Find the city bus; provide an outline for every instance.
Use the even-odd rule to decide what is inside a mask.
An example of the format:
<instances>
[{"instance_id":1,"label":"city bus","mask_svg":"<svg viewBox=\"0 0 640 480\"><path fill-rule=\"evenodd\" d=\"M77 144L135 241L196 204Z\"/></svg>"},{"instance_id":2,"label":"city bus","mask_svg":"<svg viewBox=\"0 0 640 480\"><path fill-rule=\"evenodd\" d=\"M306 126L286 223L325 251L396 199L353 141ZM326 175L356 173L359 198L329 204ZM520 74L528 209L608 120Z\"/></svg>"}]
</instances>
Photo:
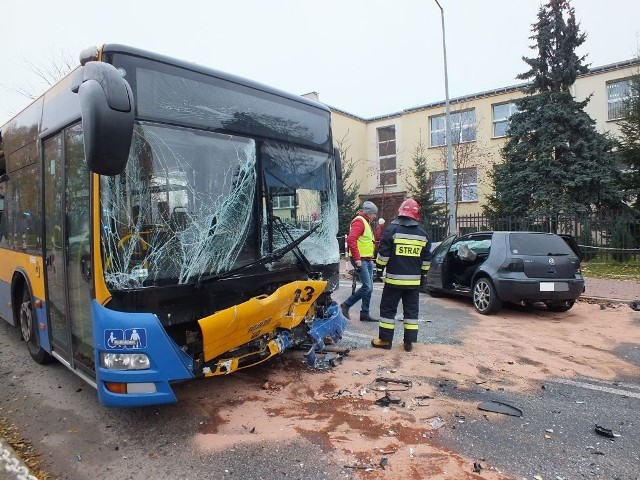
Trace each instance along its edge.
<instances>
[{"instance_id":1,"label":"city bus","mask_svg":"<svg viewBox=\"0 0 640 480\"><path fill-rule=\"evenodd\" d=\"M121 45L108 44L83 50L78 67L0 128L0 316L16 327L31 357L40 364L56 359L97 389L99 403L114 408L177 402L172 384L195 378L225 375L261 363L295 346L312 366L328 340L339 341L347 322L331 295L339 284L338 205L342 185L339 153L332 145L330 109L320 103L210 68Z\"/></svg>"}]
</instances>

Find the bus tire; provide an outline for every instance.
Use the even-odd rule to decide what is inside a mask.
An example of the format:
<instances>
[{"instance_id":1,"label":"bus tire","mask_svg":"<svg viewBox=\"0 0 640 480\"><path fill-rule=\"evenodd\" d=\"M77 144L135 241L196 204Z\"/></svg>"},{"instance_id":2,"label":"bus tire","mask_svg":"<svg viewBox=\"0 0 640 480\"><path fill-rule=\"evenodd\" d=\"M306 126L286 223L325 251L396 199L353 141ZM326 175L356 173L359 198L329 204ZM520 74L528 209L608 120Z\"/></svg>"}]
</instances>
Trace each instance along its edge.
<instances>
[{"instance_id":1,"label":"bus tire","mask_svg":"<svg viewBox=\"0 0 640 480\"><path fill-rule=\"evenodd\" d=\"M48 352L42 348L39 342L36 317L34 313L32 301L29 289L25 286L23 292L22 301L19 308L19 320L22 339L26 342L30 355L34 361L40 364L44 364L49 362L53 359Z\"/></svg>"}]
</instances>

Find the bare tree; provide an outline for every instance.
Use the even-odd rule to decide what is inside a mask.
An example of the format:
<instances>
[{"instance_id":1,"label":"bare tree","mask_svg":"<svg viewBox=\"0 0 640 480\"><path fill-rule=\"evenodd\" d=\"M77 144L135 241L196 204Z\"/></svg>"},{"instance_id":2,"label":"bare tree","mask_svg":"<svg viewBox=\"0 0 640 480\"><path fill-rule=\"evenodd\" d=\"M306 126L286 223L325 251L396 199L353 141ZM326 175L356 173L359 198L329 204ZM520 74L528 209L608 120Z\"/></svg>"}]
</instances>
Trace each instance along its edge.
<instances>
[{"instance_id":1,"label":"bare tree","mask_svg":"<svg viewBox=\"0 0 640 480\"><path fill-rule=\"evenodd\" d=\"M463 104L451 115L457 119L452 127L452 148L454 175L454 196L457 208L463 197L463 188L468 188L469 184L479 185L478 178L490 154L486 149L476 141L476 133L482 123L477 118L472 107ZM447 155L446 146L440 149L439 164L442 169L438 174L443 175L445 190L448 194L449 185L446 178L447 162Z\"/></svg>"},{"instance_id":2,"label":"bare tree","mask_svg":"<svg viewBox=\"0 0 640 480\"><path fill-rule=\"evenodd\" d=\"M34 99L40 96L44 90L52 86L71 71L79 65L79 61L68 51L60 49L56 52L51 50L46 60L40 63L29 59L24 59L24 63L28 71L33 75L34 81L32 82L27 81L20 84L6 85L1 85L6 89L29 99Z\"/></svg>"}]
</instances>

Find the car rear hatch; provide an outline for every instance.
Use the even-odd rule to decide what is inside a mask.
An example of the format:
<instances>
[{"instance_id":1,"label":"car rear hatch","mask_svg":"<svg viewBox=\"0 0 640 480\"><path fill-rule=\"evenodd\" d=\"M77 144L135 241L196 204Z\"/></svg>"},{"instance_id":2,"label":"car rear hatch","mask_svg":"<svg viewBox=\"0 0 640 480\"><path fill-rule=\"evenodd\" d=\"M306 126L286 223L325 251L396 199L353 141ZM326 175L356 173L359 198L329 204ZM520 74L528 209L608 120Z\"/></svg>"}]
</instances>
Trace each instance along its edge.
<instances>
[{"instance_id":1,"label":"car rear hatch","mask_svg":"<svg viewBox=\"0 0 640 480\"><path fill-rule=\"evenodd\" d=\"M575 277L575 273L579 266L579 261L578 257L563 239L554 234L517 232L509 234L510 253L522 257L525 275L530 278L566 279Z\"/></svg>"}]
</instances>

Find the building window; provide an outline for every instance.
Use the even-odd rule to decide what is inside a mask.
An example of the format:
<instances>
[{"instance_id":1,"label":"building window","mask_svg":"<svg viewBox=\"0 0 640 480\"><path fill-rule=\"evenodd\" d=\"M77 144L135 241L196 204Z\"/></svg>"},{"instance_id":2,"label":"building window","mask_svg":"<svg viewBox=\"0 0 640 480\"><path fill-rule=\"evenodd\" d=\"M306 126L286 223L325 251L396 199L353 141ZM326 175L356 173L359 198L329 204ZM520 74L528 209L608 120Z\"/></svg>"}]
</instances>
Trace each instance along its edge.
<instances>
[{"instance_id":1,"label":"building window","mask_svg":"<svg viewBox=\"0 0 640 480\"><path fill-rule=\"evenodd\" d=\"M469 142L476 140L476 118L475 109L472 109L450 114L451 126L452 144ZM446 115L441 115L430 118L431 137L431 147L436 147L446 145Z\"/></svg>"},{"instance_id":2,"label":"building window","mask_svg":"<svg viewBox=\"0 0 640 480\"><path fill-rule=\"evenodd\" d=\"M458 186L457 199L458 202L474 202L478 201L477 181L477 167L467 168L454 171L454 183ZM447 202L447 171L438 171L431 173L432 194L436 204L443 204Z\"/></svg>"},{"instance_id":3,"label":"building window","mask_svg":"<svg viewBox=\"0 0 640 480\"><path fill-rule=\"evenodd\" d=\"M630 79L607 83L606 87L607 89L607 106L608 114L607 116L608 120L616 120L624 117L624 104L631 94L631 88Z\"/></svg>"},{"instance_id":4,"label":"building window","mask_svg":"<svg viewBox=\"0 0 640 480\"><path fill-rule=\"evenodd\" d=\"M516 105L513 103L505 103L501 104L496 104L492 106L493 120L493 137L496 138L506 136L506 133L510 124L510 118L513 114L518 112Z\"/></svg>"},{"instance_id":5,"label":"building window","mask_svg":"<svg viewBox=\"0 0 640 480\"><path fill-rule=\"evenodd\" d=\"M378 142L379 172L379 186L392 185L396 185L397 181L396 156L396 141L395 126L390 126L386 127L377 128Z\"/></svg>"},{"instance_id":6,"label":"building window","mask_svg":"<svg viewBox=\"0 0 640 480\"><path fill-rule=\"evenodd\" d=\"M291 189L280 189L272 198L274 211L276 209L290 209L296 207L296 195L295 190Z\"/></svg>"}]
</instances>

